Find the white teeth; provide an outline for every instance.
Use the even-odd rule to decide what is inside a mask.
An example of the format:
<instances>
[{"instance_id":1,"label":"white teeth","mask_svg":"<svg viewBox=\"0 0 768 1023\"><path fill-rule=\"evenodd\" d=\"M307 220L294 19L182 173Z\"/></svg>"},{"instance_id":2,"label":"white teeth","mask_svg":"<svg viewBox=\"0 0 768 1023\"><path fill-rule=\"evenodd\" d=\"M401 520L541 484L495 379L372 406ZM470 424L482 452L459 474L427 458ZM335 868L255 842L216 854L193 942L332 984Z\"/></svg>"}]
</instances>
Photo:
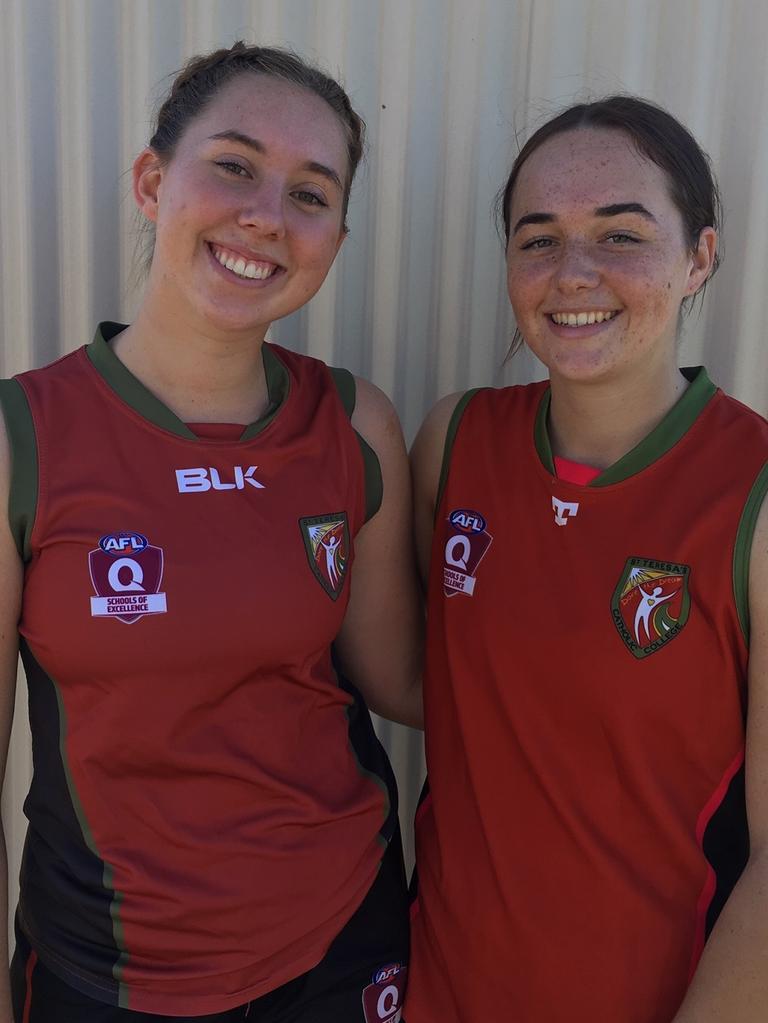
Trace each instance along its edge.
<instances>
[{"instance_id":1,"label":"white teeth","mask_svg":"<svg viewBox=\"0 0 768 1023\"><path fill-rule=\"evenodd\" d=\"M572 327L590 325L603 322L611 319L614 315L614 311L604 312L591 312L567 313L552 313L551 318L556 324Z\"/></svg>"},{"instance_id":2,"label":"white teeth","mask_svg":"<svg viewBox=\"0 0 768 1023\"><path fill-rule=\"evenodd\" d=\"M219 263L238 276L250 279L265 280L273 274L275 267L270 264L259 264L254 261L247 261L242 257L238 257L221 250L213 249L215 257Z\"/></svg>"}]
</instances>

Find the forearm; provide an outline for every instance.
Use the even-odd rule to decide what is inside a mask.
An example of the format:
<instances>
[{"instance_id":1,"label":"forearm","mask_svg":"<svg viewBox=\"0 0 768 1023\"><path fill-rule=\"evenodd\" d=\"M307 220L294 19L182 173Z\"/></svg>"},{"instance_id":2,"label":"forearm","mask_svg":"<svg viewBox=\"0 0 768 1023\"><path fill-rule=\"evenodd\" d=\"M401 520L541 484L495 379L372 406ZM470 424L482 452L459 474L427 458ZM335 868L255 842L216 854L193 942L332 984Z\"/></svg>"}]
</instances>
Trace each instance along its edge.
<instances>
[{"instance_id":1,"label":"forearm","mask_svg":"<svg viewBox=\"0 0 768 1023\"><path fill-rule=\"evenodd\" d=\"M383 693L377 698L367 699L370 709L383 718L416 729L424 729L422 686L421 677L415 677L411 685L402 687L396 694Z\"/></svg>"},{"instance_id":2,"label":"forearm","mask_svg":"<svg viewBox=\"0 0 768 1023\"><path fill-rule=\"evenodd\" d=\"M768 915L765 908L768 897L768 856L753 854L748 865L725 906L709 939L687 995L672 1023L765 1023L768 1006Z\"/></svg>"}]
</instances>

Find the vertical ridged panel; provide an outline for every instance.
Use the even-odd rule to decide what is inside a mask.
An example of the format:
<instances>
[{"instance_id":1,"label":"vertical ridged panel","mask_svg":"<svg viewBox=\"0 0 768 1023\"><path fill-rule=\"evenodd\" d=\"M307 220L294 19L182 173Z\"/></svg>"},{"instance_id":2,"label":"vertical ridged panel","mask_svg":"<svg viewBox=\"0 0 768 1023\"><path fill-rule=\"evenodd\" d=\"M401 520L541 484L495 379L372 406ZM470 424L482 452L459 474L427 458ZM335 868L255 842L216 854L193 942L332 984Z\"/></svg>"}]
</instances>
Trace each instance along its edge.
<instances>
[{"instance_id":1,"label":"vertical ridged panel","mask_svg":"<svg viewBox=\"0 0 768 1023\"><path fill-rule=\"evenodd\" d=\"M394 398L411 439L428 407L443 393L476 384L524 381L543 374L541 366L525 351L504 362L514 326L506 297L503 255L490 210L521 138L564 103L615 91L636 91L667 106L689 125L712 157L724 191L726 258L702 305L689 318L682 344L683 362L705 362L719 382L760 411L768 412L768 353L763 291L768 266L768 119L768 66L763 52L768 31L768 5L739 0L504 0L282 0L5 0L0 45L0 126L6 143L0 156L0 321L4 374L41 364L89 339L96 318L132 318L141 296L135 280L136 223L131 194L130 164L148 140L152 112L172 73L193 52L229 44L235 39L291 46L340 76L368 124L370 155L354 186L348 216L350 233L323 289L311 305L273 327L274 339L370 377ZM17 815L29 773L29 742L21 712L12 745L5 796L12 874L18 869L20 823ZM380 723L403 785L404 820L410 817L422 770L420 742L408 731Z\"/></svg>"}]
</instances>

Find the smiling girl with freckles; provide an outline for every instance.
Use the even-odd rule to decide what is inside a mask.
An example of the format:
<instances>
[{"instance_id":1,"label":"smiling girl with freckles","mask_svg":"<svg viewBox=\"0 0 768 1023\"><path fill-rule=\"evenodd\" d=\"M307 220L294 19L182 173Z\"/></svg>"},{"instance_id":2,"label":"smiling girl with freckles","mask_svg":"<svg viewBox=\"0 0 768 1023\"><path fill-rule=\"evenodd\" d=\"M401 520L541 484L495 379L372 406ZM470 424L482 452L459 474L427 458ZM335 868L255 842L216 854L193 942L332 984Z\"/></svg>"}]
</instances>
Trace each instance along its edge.
<instances>
[{"instance_id":1,"label":"smiling girl with freckles","mask_svg":"<svg viewBox=\"0 0 768 1023\"><path fill-rule=\"evenodd\" d=\"M413 447L417 544L429 595L425 709L429 786L416 817L418 890L406 1014L408 1023L462 1023L501 1018L536 1023L762 1023L768 1004L768 579L768 423L712 385L703 368L679 369L676 344L681 314L717 268L718 195L707 159L688 131L668 113L643 100L620 96L568 109L538 130L521 150L499 200L506 241L507 283L519 336L548 368L549 381L530 386L480 390L444 398L427 419Z\"/></svg>"},{"instance_id":2,"label":"smiling girl with freckles","mask_svg":"<svg viewBox=\"0 0 768 1023\"><path fill-rule=\"evenodd\" d=\"M319 289L346 236L348 192L363 149L364 126L339 84L289 52L240 44L190 61L173 83L149 144L133 164L134 199L154 231L154 247L141 308L132 325L101 324L91 345L0 386L5 421L0 478L11 518L0 526L2 736L7 743L19 638L29 685L34 767L11 982L16 1023L111 1023L197 1019L259 1023L369 1023L380 1000L395 1010L402 999L408 952L408 925L393 776L365 708L414 725L420 723L419 614L411 552L409 475L402 434L390 402L371 384L265 341L270 323L301 308ZM12 1019L7 984L0 986L0 1021Z\"/></svg>"}]
</instances>

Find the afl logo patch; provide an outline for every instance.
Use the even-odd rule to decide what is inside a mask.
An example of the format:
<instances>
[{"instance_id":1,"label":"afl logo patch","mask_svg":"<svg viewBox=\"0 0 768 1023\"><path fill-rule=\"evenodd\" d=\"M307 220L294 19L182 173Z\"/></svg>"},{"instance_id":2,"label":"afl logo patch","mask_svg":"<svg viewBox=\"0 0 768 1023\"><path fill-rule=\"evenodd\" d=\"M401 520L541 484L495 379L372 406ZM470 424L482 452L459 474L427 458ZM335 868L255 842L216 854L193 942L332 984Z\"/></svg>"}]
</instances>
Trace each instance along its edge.
<instances>
[{"instance_id":1,"label":"afl logo patch","mask_svg":"<svg viewBox=\"0 0 768 1023\"><path fill-rule=\"evenodd\" d=\"M99 540L99 547L105 552L114 556L117 556L127 551L135 553L143 551L148 545L148 541L142 534L134 532L120 532L106 535Z\"/></svg>"},{"instance_id":2,"label":"afl logo patch","mask_svg":"<svg viewBox=\"0 0 768 1023\"><path fill-rule=\"evenodd\" d=\"M472 596L475 588L477 568L491 545L493 538L487 529L486 519L481 513L467 509L456 509L450 513L446 522L445 535L443 576L445 596L450 597L460 594Z\"/></svg>"},{"instance_id":3,"label":"afl logo patch","mask_svg":"<svg viewBox=\"0 0 768 1023\"><path fill-rule=\"evenodd\" d=\"M478 512L466 509L456 509L450 515L449 520L450 524L460 531L474 535L484 532L486 528L486 521L482 515Z\"/></svg>"},{"instance_id":4,"label":"afl logo patch","mask_svg":"<svg viewBox=\"0 0 768 1023\"><path fill-rule=\"evenodd\" d=\"M129 530L107 534L100 538L97 548L89 552L88 559L90 577L96 596L90 597L91 617L113 618L127 624L131 624L150 614L167 613L166 594L160 591L164 560L162 549L150 544L143 534Z\"/></svg>"},{"instance_id":5,"label":"afl logo patch","mask_svg":"<svg viewBox=\"0 0 768 1023\"><path fill-rule=\"evenodd\" d=\"M366 1023L400 1023L402 1016L402 1004L404 999L407 968L398 963L391 963L376 970L373 976L373 982L362 991L363 1012Z\"/></svg>"}]
</instances>

